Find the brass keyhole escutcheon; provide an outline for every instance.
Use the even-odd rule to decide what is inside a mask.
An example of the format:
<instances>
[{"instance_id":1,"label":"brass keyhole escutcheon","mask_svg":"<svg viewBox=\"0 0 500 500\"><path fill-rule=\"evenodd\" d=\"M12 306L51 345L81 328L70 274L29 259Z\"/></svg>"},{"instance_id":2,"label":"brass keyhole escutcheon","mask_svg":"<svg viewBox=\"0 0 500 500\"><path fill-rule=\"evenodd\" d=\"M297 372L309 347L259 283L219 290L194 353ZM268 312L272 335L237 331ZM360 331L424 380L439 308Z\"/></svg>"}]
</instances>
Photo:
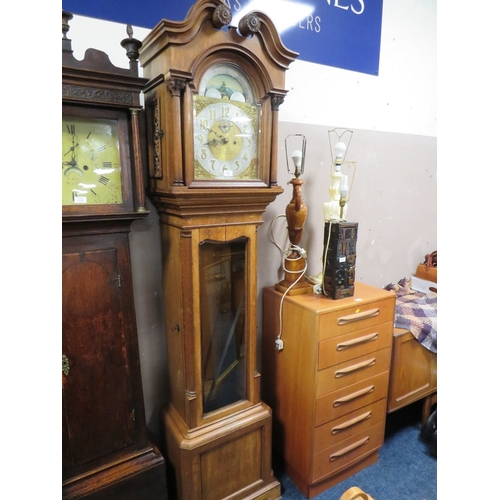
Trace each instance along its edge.
<instances>
[{"instance_id":1,"label":"brass keyhole escutcheon","mask_svg":"<svg viewBox=\"0 0 500 500\"><path fill-rule=\"evenodd\" d=\"M70 368L69 363L69 361L66 355L62 355L62 371L66 377L69 373Z\"/></svg>"}]
</instances>

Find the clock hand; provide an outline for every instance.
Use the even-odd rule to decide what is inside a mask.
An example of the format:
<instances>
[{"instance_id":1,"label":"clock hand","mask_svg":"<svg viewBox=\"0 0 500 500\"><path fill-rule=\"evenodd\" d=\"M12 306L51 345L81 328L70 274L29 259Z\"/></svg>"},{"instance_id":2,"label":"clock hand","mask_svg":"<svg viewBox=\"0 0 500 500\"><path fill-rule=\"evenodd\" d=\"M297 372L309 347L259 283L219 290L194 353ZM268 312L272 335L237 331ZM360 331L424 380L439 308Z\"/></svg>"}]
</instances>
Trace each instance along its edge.
<instances>
[{"instance_id":1,"label":"clock hand","mask_svg":"<svg viewBox=\"0 0 500 500\"><path fill-rule=\"evenodd\" d=\"M219 143L220 141L214 138L203 144L205 145L212 146L212 147L216 147Z\"/></svg>"},{"instance_id":2,"label":"clock hand","mask_svg":"<svg viewBox=\"0 0 500 500\"><path fill-rule=\"evenodd\" d=\"M69 149L63 156L65 156L69 153L71 153L71 160L62 162L63 167L66 166L66 168L64 171L64 175L67 176L73 171L77 173L79 176L83 176L83 172L78 166L76 159L76 148L80 145L76 141L76 131L74 125L68 125L67 128L72 137L72 145Z\"/></svg>"},{"instance_id":3,"label":"clock hand","mask_svg":"<svg viewBox=\"0 0 500 500\"><path fill-rule=\"evenodd\" d=\"M76 147L77 147L80 145L77 143L71 147L70 148L63 156L65 156L69 153L71 152L74 153ZM74 154L71 156L74 157Z\"/></svg>"},{"instance_id":4,"label":"clock hand","mask_svg":"<svg viewBox=\"0 0 500 500\"><path fill-rule=\"evenodd\" d=\"M221 141L225 143L227 142L227 139L225 137L214 130L205 126L200 122L198 122L199 126L208 132L213 132L219 139L218 143L219 142Z\"/></svg>"},{"instance_id":5,"label":"clock hand","mask_svg":"<svg viewBox=\"0 0 500 500\"><path fill-rule=\"evenodd\" d=\"M219 144L226 144L230 141L229 140L227 137L221 136L221 138L219 139L214 138L210 140L206 143L203 144L208 146L215 147Z\"/></svg>"},{"instance_id":6,"label":"clock hand","mask_svg":"<svg viewBox=\"0 0 500 500\"><path fill-rule=\"evenodd\" d=\"M76 157L76 153L75 149L80 145L76 141L76 129L74 124L67 124L67 128L68 132L71 136L72 141L72 145L70 148L63 156L65 156L69 153L71 153L71 162L63 162L63 165L70 165L70 167L66 169L65 174L67 173L69 169L75 169L79 171L83 176L83 172L77 167Z\"/></svg>"}]
</instances>

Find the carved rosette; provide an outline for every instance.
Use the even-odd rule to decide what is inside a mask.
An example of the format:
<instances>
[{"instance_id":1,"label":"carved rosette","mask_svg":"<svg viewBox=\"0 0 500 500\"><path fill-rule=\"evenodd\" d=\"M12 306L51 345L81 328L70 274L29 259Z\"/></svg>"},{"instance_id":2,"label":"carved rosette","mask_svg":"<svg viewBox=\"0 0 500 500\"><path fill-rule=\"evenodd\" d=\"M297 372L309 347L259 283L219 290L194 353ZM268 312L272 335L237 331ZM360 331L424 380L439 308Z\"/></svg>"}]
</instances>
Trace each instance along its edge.
<instances>
[{"instance_id":1,"label":"carved rosette","mask_svg":"<svg viewBox=\"0 0 500 500\"><path fill-rule=\"evenodd\" d=\"M259 31L261 26L261 21L255 12L251 12L243 17L240 21L238 25L239 32L244 36L251 36Z\"/></svg>"},{"instance_id":2,"label":"carved rosette","mask_svg":"<svg viewBox=\"0 0 500 500\"><path fill-rule=\"evenodd\" d=\"M217 6L213 13L212 19L212 23L215 28L218 29L228 25L232 19L232 14L230 8L225 5L226 4L222 4Z\"/></svg>"}]
</instances>

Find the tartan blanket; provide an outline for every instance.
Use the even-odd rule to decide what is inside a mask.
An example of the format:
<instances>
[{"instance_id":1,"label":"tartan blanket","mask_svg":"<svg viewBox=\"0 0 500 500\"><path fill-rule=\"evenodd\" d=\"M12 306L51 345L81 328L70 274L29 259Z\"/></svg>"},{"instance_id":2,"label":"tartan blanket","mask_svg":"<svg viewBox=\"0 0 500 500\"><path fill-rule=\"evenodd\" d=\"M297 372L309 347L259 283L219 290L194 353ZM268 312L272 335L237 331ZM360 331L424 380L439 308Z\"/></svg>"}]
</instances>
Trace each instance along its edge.
<instances>
[{"instance_id":1,"label":"tartan blanket","mask_svg":"<svg viewBox=\"0 0 500 500\"><path fill-rule=\"evenodd\" d=\"M397 284L390 284L383 288L396 292L395 320L394 323L395 327L402 328L409 330L420 343L422 345L432 352L437 353L437 294L432 292L425 294L411 289L411 279L402 278Z\"/></svg>"}]
</instances>

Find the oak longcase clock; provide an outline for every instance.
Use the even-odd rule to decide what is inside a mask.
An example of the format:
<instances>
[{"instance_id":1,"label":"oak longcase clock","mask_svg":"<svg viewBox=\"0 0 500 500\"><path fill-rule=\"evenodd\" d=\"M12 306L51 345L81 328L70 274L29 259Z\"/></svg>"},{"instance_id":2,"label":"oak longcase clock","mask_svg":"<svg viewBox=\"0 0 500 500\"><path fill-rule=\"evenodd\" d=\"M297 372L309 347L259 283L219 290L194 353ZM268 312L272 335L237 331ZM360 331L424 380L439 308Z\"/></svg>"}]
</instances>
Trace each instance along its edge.
<instances>
[{"instance_id":1,"label":"oak longcase clock","mask_svg":"<svg viewBox=\"0 0 500 500\"><path fill-rule=\"evenodd\" d=\"M82 62L75 59L67 35L71 14L63 10L62 69L62 149L61 156L62 246L62 497L66 499L111 500L167 499L165 461L158 449L148 439L145 418L133 293L129 238L130 227L133 221L146 216L139 121L140 93L147 80L138 77L137 56L140 42L132 38L132 31L122 43L130 60L130 70L114 67L106 54L95 49L88 49Z\"/></svg>"},{"instance_id":2,"label":"oak longcase clock","mask_svg":"<svg viewBox=\"0 0 500 500\"><path fill-rule=\"evenodd\" d=\"M257 370L256 306L257 300L257 231L267 206L283 191L277 184L278 110L285 96L285 72L298 55L284 46L271 20L264 14L250 13L241 20L237 28L230 26L231 12L222 0L199 0L191 8L184 21L162 20L143 41L139 59L149 82L144 90L149 149L148 162L149 194L160 215L166 324L168 375L168 401L163 411L166 456L175 473L177 498L185 500L258 499L281 499L280 485L273 475L271 464L271 409L260 399L260 375Z\"/></svg>"}]
</instances>

